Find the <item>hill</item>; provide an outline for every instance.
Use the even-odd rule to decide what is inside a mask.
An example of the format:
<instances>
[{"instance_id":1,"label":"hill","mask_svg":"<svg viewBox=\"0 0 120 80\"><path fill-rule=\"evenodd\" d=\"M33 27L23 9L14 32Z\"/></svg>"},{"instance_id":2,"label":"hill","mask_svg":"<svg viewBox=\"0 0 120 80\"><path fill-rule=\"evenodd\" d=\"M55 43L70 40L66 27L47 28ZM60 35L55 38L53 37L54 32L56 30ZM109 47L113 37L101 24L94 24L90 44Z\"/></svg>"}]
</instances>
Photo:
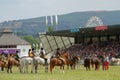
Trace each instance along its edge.
<instances>
[{"instance_id":1,"label":"hill","mask_svg":"<svg viewBox=\"0 0 120 80\"><path fill-rule=\"evenodd\" d=\"M53 15L53 25L55 30L56 28L57 27L57 31L58 30L73 29L71 28L85 27L87 22L90 18L90 17L95 16L99 17L102 21L104 25L111 25L120 24L120 10L116 11L93 11L79 12L75 12L67 14L58 15L58 25L59 26L56 26L55 22L55 18ZM42 32L47 31L47 27L50 26L51 26L51 16L48 16L48 25L46 28L46 17L45 16L41 17L34 18L19 20L7 21L0 23L0 27L4 28L5 27L15 28L12 30L16 30L14 31L18 33L16 34L23 35L34 35L34 36L38 35L39 32Z\"/></svg>"}]
</instances>

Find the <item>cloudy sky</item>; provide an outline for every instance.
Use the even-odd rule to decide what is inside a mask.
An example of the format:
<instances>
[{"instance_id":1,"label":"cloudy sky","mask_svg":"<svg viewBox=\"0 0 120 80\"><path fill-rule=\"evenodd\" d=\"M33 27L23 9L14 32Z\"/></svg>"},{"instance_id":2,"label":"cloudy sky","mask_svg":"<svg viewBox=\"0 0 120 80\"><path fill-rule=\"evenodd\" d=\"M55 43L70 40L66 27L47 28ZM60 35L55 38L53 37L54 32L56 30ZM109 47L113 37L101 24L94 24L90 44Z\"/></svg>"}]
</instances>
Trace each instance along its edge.
<instances>
[{"instance_id":1,"label":"cloudy sky","mask_svg":"<svg viewBox=\"0 0 120 80\"><path fill-rule=\"evenodd\" d=\"M120 10L120 0L0 0L0 22L4 21L13 20L23 19L39 17L43 16L52 15L57 15L69 13L73 12L88 11L109 10Z\"/></svg>"}]
</instances>

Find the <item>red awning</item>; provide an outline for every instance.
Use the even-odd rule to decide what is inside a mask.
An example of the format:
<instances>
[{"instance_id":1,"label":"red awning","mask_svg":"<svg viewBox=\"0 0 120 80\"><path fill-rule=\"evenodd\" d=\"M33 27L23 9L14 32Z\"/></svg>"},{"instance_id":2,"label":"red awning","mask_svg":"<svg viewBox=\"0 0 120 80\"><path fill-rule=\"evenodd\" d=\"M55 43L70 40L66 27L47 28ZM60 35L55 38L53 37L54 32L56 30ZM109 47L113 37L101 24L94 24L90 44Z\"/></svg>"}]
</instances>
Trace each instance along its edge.
<instances>
[{"instance_id":1,"label":"red awning","mask_svg":"<svg viewBox=\"0 0 120 80\"><path fill-rule=\"evenodd\" d=\"M95 27L95 30L99 31L100 30L107 30L108 28L108 26L99 26Z\"/></svg>"}]
</instances>

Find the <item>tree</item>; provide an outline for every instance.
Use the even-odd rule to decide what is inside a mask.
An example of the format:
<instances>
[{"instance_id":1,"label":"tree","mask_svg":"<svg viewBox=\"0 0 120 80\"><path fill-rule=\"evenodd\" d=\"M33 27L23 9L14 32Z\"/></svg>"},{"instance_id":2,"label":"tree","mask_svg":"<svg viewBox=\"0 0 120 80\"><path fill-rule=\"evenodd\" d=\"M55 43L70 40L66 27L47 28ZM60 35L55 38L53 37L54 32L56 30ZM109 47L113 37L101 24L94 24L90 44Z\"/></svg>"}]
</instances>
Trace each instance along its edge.
<instances>
[{"instance_id":1,"label":"tree","mask_svg":"<svg viewBox=\"0 0 120 80\"><path fill-rule=\"evenodd\" d=\"M38 49L39 47L38 43L39 45L39 40L38 39L33 37L32 35L27 35L29 36L22 36L22 38L32 44L32 48L34 43L36 45L37 45ZM37 46L35 46L35 47L36 47Z\"/></svg>"},{"instance_id":2,"label":"tree","mask_svg":"<svg viewBox=\"0 0 120 80\"><path fill-rule=\"evenodd\" d=\"M53 32L54 30L53 26L48 26L48 32Z\"/></svg>"}]
</instances>

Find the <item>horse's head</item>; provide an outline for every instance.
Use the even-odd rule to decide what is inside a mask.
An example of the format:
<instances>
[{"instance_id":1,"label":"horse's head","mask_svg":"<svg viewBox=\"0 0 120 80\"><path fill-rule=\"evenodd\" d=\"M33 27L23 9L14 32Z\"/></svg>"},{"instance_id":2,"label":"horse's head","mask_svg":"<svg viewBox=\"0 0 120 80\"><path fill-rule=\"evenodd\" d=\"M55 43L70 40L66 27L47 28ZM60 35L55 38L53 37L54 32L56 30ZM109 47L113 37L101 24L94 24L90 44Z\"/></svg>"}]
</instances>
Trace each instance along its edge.
<instances>
[{"instance_id":1,"label":"horse's head","mask_svg":"<svg viewBox=\"0 0 120 80\"><path fill-rule=\"evenodd\" d=\"M61 57L64 58L69 59L69 54L66 52L62 54Z\"/></svg>"},{"instance_id":2,"label":"horse's head","mask_svg":"<svg viewBox=\"0 0 120 80\"><path fill-rule=\"evenodd\" d=\"M111 60L111 62L117 62L118 61L117 58L112 57Z\"/></svg>"},{"instance_id":3,"label":"horse's head","mask_svg":"<svg viewBox=\"0 0 120 80\"><path fill-rule=\"evenodd\" d=\"M48 53L45 57L45 58L50 59L53 55L53 53L52 52Z\"/></svg>"}]
</instances>

